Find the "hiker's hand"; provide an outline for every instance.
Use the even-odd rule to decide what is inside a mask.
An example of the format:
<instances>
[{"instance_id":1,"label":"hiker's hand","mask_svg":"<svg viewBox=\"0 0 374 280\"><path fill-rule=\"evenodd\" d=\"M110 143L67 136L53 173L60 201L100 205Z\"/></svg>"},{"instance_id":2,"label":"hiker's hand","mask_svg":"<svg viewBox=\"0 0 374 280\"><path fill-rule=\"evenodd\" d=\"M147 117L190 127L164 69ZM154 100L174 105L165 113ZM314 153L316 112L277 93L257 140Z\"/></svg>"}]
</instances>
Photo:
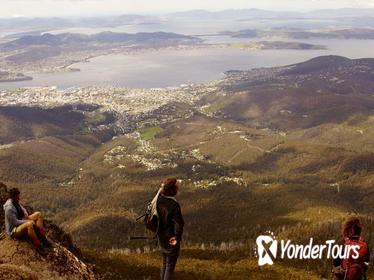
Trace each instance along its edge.
<instances>
[{"instance_id":1,"label":"hiker's hand","mask_svg":"<svg viewBox=\"0 0 374 280\"><path fill-rule=\"evenodd\" d=\"M333 267L332 272L334 274L339 274L343 271L342 270L341 266L336 266L338 267Z\"/></svg>"},{"instance_id":2,"label":"hiker's hand","mask_svg":"<svg viewBox=\"0 0 374 280\"><path fill-rule=\"evenodd\" d=\"M174 246L178 245L177 244L177 241L175 237L173 237L169 239L169 245Z\"/></svg>"}]
</instances>

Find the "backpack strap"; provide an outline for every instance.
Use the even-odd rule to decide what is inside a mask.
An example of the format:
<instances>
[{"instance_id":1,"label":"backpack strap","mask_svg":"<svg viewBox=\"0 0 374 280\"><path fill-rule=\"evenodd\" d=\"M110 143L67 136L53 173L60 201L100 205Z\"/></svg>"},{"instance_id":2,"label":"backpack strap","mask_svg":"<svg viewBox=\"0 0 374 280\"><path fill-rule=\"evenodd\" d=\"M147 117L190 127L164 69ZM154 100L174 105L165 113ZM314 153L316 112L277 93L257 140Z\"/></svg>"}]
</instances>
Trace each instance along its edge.
<instances>
[{"instance_id":1,"label":"backpack strap","mask_svg":"<svg viewBox=\"0 0 374 280\"><path fill-rule=\"evenodd\" d=\"M177 202L176 198L172 196L168 196L162 195L164 197L175 201L176 202Z\"/></svg>"}]
</instances>

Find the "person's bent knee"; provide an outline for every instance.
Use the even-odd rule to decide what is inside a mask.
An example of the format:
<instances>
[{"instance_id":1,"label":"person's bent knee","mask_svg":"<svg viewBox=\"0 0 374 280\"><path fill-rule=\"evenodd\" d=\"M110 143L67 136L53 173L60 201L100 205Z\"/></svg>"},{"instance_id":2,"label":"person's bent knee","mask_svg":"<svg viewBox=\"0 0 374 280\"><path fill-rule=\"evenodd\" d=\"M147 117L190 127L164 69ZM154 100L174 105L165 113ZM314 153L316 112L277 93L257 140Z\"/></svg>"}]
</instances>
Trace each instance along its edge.
<instances>
[{"instance_id":1,"label":"person's bent knee","mask_svg":"<svg viewBox=\"0 0 374 280\"><path fill-rule=\"evenodd\" d=\"M43 218L42 217L42 213L40 212L35 212L35 215L37 219Z\"/></svg>"},{"instance_id":2,"label":"person's bent knee","mask_svg":"<svg viewBox=\"0 0 374 280\"><path fill-rule=\"evenodd\" d=\"M27 228L33 228L33 227L35 223L32 221L28 221L30 222L26 222L25 225Z\"/></svg>"}]
</instances>

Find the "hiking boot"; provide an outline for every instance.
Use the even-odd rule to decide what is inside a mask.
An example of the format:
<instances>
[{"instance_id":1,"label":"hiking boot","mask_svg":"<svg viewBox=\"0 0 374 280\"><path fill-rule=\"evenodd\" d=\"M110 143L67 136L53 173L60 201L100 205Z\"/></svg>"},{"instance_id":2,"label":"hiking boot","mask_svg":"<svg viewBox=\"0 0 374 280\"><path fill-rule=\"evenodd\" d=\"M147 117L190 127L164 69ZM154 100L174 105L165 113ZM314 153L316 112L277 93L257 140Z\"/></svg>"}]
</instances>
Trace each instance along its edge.
<instances>
[{"instance_id":1,"label":"hiking boot","mask_svg":"<svg viewBox=\"0 0 374 280\"><path fill-rule=\"evenodd\" d=\"M44 236L45 237L41 238L41 242L44 246L44 247L48 248L52 248L53 246L53 244Z\"/></svg>"},{"instance_id":2,"label":"hiking boot","mask_svg":"<svg viewBox=\"0 0 374 280\"><path fill-rule=\"evenodd\" d=\"M36 251L42 256L44 257L48 255L48 252L45 247L41 245L41 246L36 247Z\"/></svg>"},{"instance_id":3,"label":"hiking boot","mask_svg":"<svg viewBox=\"0 0 374 280\"><path fill-rule=\"evenodd\" d=\"M52 243L48 240L45 234L45 229L42 228L42 229L37 228L35 231L37 235L38 238L41 242L46 248L50 248L52 247Z\"/></svg>"}]
</instances>

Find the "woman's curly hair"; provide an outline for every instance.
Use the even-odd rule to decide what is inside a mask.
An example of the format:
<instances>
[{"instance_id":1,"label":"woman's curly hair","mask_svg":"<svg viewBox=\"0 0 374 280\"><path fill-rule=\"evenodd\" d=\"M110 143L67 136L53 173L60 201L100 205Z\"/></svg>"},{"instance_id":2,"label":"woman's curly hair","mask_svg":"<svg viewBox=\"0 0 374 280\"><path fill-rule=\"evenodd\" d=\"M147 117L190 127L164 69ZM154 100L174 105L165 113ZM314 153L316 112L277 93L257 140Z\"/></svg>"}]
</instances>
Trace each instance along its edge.
<instances>
[{"instance_id":1,"label":"woman's curly hair","mask_svg":"<svg viewBox=\"0 0 374 280\"><path fill-rule=\"evenodd\" d=\"M178 190L177 179L175 178L169 178L164 181L163 181L161 185L162 189L162 194L166 196L174 196L177 194Z\"/></svg>"},{"instance_id":2,"label":"woman's curly hair","mask_svg":"<svg viewBox=\"0 0 374 280\"><path fill-rule=\"evenodd\" d=\"M352 217L350 218L344 222L342 235L343 233L343 238L351 238L354 236L359 236L361 235L362 227L359 218L355 217Z\"/></svg>"}]
</instances>

